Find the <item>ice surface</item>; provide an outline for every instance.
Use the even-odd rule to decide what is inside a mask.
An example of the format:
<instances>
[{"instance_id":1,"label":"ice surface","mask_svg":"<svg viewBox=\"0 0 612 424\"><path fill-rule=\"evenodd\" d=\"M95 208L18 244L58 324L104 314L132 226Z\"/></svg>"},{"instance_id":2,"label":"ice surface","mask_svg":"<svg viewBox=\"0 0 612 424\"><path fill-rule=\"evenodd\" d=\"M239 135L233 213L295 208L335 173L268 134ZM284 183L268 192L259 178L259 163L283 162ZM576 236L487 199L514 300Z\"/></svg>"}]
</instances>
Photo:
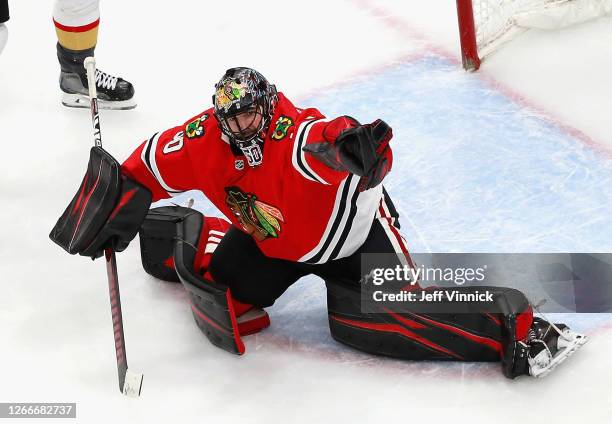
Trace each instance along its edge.
<instances>
[{"instance_id":1,"label":"ice surface","mask_svg":"<svg viewBox=\"0 0 612 424\"><path fill-rule=\"evenodd\" d=\"M132 112L102 112L102 131L105 147L121 160L152 132L181 122L208 107L212 84L226 67L246 63L259 68L302 106L315 105L328 115L349 114L365 122L381 116L394 127L395 165L386 185L401 212L402 231L414 251L435 252L474 251L509 252L612 251L612 161L597 145L612 144L608 123L600 118L610 108L609 83L600 70L611 66L607 58L599 58L597 69L549 69L545 75L516 65L539 57L538 67L547 66L546 53L578 47L589 61L604 55L597 40L610 38L609 26L596 22L557 36L533 32L493 58L482 74L465 74L453 58L456 35L451 2L377 2L377 9L362 1L232 3L231 7L185 0L169 6L154 1L142 11L143 3L104 0L98 57L100 68L133 81L140 105ZM0 262L3 284L0 299L0 402L20 401L77 402L78 422L140 421L167 422L376 422L381 421L512 422L525 417L568 423L579 418L598 423L612 415L605 398L612 376L610 361L612 319L607 313L554 316L593 336L583 350L544 380L505 380L496 364L418 363L372 357L334 343L328 332L323 281L309 276L290 288L270 310L272 326L263 333L245 338L247 354L239 359L210 345L194 325L182 286L155 280L141 271L137 242L118 256L129 367L145 374L142 397L134 401L118 394L104 263L66 255L46 237L82 178L91 140L88 110L66 110L59 105L53 28L50 21L51 1L24 0L11 3L10 41L0 60L0 190L3 199ZM204 199L192 193L206 213L215 213Z\"/></svg>"}]
</instances>

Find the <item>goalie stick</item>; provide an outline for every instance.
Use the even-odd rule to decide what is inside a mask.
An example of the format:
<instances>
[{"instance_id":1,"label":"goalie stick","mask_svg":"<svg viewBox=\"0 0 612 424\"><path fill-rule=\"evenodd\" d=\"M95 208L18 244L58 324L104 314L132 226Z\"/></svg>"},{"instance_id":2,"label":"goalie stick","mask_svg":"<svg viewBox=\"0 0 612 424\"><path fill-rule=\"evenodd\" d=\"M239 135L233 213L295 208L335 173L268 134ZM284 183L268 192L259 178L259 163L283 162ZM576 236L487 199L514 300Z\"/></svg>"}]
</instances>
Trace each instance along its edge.
<instances>
[{"instance_id":1,"label":"goalie stick","mask_svg":"<svg viewBox=\"0 0 612 424\"><path fill-rule=\"evenodd\" d=\"M124 335L120 296L115 251L109 248L105 250L105 256L109 289L114 336L119 384L120 391L125 395L132 397L136 397L140 396L143 378L142 374L134 372L128 369ZM102 147L100 120L98 110L98 103L95 78L95 58L89 57L84 60L84 65L86 69L88 82L92 123L94 132L94 140L95 146Z\"/></svg>"}]
</instances>

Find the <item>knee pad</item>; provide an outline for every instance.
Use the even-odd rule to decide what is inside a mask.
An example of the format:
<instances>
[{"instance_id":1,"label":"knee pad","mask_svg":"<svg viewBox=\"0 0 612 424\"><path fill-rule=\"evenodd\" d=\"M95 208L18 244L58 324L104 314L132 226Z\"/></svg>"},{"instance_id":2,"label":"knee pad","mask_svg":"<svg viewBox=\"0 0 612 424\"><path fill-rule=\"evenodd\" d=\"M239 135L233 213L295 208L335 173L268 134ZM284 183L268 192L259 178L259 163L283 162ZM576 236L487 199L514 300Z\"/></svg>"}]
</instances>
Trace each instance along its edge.
<instances>
[{"instance_id":1,"label":"knee pad","mask_svg":"<svg viewBox=\"0 0 612 424\"><path fill-rule=\"evenodd\" d=\"M144 270L149 274L156 278L167 281L179 282L179 278L175 270L173 257L176 234L176 223L182 221L187 214L192 213L192 210L186 208L174 206L155 208L151 209L147 215L141 227L139 234L141 253L141 259Z\"/></svg>"},{"instance_id":2,"label":"knee pad","mask_svg":"<svg viewBox=\"0 0 612 424\"><path fill-rule=\"evenodd\" d=\"M139 233L141 250L141 259L143 267L147 273L155 277L166 281L179 282L179 278L176 272L173 256L177 234L177 224L185 219L188 215L197 214L202 221L200 232L194 239L197 243L193 247L197 252L193 265L195 271L203 275L207 270L212 254L230 226L229 222L215 217L205 217L195 210L178 206L168 206L151 209L142 225Z\"/></svg>"},{"instance_id":3,"label":"knee pad","mask_svg":"<svg viewBox=\"0 0 612 424\"><path fill-rule=\"evenodd\" d=\"M200 250L194 247L202 244L202 234L209 232L203 229L206 221L198 211L187 215L176 223L177 233L175 239L174 259L177 275L188 293L194 318L199 328L213 344L232 353L243 354L245 349L241 336L258 332L270 325L268 314L264 311L234 300L228 287L207 278L193 266L198 263L197 255ZM210 236L206 241L210 242Z\"/></svg>"},{"instance_id":4,"label":"knee pad","mask_svg":"<svg viewBox=\"0 0 612 424\"><path fill-rule=\"evenodd\" d=\"M180 263L184 280L187 273L192 281L199 281L204 284L213 278L207 272L212 254L230 226L229 222L215 217L206 217L192 209L176 206L171 206L151 209L148 214L140 230L141 258L144 270L153 277L168 281L177 282L181 281L176 269L175 256L177 238L181 238L183 249L190 249L196 253L192 256L187 254L189 263ZM242 304L229 296L224 302L228 302L236 319L238 332L242 336L258 332L267 327L270 323L267 313L248 304ZM196 302L192 301L192 308L199 307L193 311L200 328L205 328L204 322L200 318L204 308L199 300ZM183 224L187 217L192 215L189 225ZM216 293L214 289L210 289L209 293ZM182 226L178 232L177 225ZM221 293L221 299L226 294ZM196 295L194 299L200 299Z\"/></svg>"}]
</instances>

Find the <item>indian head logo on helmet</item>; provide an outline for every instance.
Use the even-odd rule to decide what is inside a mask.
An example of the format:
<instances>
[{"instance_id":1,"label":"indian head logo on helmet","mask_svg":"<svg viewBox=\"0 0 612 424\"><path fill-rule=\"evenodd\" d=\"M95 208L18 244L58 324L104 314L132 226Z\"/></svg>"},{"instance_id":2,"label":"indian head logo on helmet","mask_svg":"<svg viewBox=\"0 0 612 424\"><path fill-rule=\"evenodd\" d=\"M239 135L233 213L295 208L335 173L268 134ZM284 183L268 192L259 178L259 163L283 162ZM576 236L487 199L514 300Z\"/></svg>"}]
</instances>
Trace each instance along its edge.
<instances>
[{"instance_id":1,"label":"indian head logo on helmet","mask_svg":"<svg viewBox=\"0 0 612 424\"><path fill-rule=\"evenodd\" d=\"M263 140L271 121L278 98L275 86L271 84L258 72L253 69L244 67L238 67L227 70L215 87L215 93L213 97L214 113L222 133L228 137L231 143L241 150L250 166L256 166L262 163L263 157Z\"/></svg>"},{"instance_id":2,"label":"indian head logo on helmet","mask_svg":"<svg viewBox=\"0 0 612 424\"><path fill-rule=\"evenodd\" d=\"M240 109L240 102L246 95L248 87L245 83L239 83L235 81L228 81L225 85L217 87L215 98L215 109L223 109L227 113L232 105L236 105Z\"/></svg>"}]
</instances>

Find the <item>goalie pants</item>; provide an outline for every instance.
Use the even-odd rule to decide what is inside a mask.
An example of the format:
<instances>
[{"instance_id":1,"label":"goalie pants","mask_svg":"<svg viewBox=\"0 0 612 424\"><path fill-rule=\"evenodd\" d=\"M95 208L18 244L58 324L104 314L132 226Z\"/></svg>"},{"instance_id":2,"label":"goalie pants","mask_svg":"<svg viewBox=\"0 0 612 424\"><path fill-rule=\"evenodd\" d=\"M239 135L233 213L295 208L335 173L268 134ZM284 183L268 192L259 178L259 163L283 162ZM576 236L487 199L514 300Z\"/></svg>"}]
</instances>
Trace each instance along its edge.
<instances>
[{"instance_id":1,"label":"goalie pants","mask_svg":"<svg viewBox=\"0 0 612 424\"><path fill-rule=\"evenodd\" d=\"M389 226L387 220L375 219L369 234L363 245L351 256L317 265L266 257L259 249L252 237L233 226L227 232L217 247L212 257L209 270L214 279L230 287L233 297L240 301L263 307L271 306L288 288L300 278L309 274L315 274L328 282L339 282L357 287L361 278L361 253L396 253L383 226ZM409 256L400 251L397 263L404 263Z\"/></svg>"},{"instance_id":2,"label":"goalie pants","mask_svg":"<svg viewBox=\"0 0 612 424\"><path fill-rule=\"evenodd\" d=\"M532 322L532 310L525 296L517 290L497 287L487 287L506 309L503 313L483 313L474 308L474 312L454 314L446 313L425 314L421 313L362 313L360 299L361 253L390 253L396 255L398 265L413 264L398 230L388 219L376 218L364 244L351 256L316 265L265 257L251 237L232 226L217 246L210 261L209 272L215 280L230 287L232 297L242 302L262 307L271 306L295 281L311 273L320 277L326 282L330 331L334 339L357 349L372 353L408 359L422 360L441 359L475 361L498 361L508 354L507 350L515 341L525 339ZM483 287L464 287L456 289L468 292Z\"/></svg>"}]
</instances>

